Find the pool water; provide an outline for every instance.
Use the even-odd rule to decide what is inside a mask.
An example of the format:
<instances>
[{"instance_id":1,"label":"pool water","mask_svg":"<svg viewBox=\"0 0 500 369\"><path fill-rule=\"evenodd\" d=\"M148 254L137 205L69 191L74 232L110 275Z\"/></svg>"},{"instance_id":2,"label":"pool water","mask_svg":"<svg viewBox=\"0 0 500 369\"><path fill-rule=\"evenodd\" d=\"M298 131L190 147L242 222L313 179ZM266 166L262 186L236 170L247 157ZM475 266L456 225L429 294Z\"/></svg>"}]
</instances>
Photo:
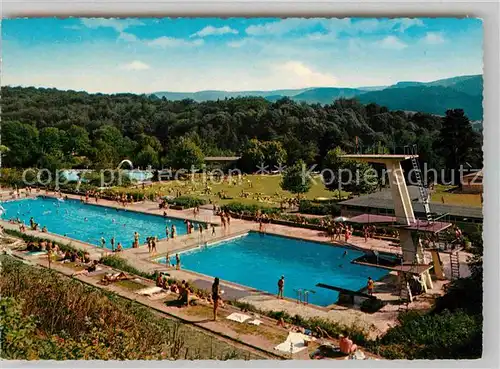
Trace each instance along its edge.
<instances>
[{"instance_id":1,"label":"pool water","mask_svg":"<svg viewBox=\"0 0 500 369\"><path fill-rule=\"evenodd\" d=\"M46 226L49 232L65 236L95 245L100 246L102 237L106 238L106 247L111 248L110 241L111 237L115 236L115 248L119 241L124 249L131 248L134 238L134 232L137 231L140 235L140 243L144 245L147 237L156 236L160 239L165 238L165 228L168 223L170 230L172 225L176 226L177 235L186 234L186 227L182 219L171 218L117 209L89 204L83 204L79 201L70 199L62 201L52 198L39 197L35 199L25 199L5 202L1 204L5 210L0 216L5 220L19 217L28 227L31 216L41 227Z\"/></svg>"},{"instance_id":2,"label":"pool water","mask_svg":"<svg viewBox=\"0 0 500 369\"><path fill-rule=\"evenodd\" d=\"M350 262L364 254L360 251L312 242L271 235L262 235L258 233L251 232L240 237L182 253L181 258L182 268L272 293L277 293L277 283L281 275L285 276L284 296L291 298L296 298L296 289L304 289L316 291L309 294L309 303L321 306L328 306L338 301L338 292L316 287L317 282L357 291L366 286L368 277L376 280L388 274L388 270L354 264ZM166 263L165 257L156 260L161 263ZM175 262L172 256L170 263ZM346 250L348 255L343 256Z\"/></svg>"}]
</instances>

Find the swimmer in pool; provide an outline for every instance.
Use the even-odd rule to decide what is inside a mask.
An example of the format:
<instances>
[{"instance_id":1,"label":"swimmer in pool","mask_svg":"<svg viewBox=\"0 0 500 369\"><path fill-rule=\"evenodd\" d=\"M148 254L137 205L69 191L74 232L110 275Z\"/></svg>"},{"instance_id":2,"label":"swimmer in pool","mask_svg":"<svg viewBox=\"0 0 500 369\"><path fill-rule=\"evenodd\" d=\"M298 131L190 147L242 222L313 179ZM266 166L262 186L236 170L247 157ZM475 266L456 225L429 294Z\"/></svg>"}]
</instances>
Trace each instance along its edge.
<instances>
[{"instance_id":1,"label":"swimmer in pool","mask_svg":"<svg viewBox=\"0 0 500 369\"><path fill-rule=\"evenodd\" d=\"M343 257L346 257L348 253L346 249L343 254Z\"/></svg>"},{"instance_id":2,"label":"swimmer in pool","mask_svg":"<svg viewBox=\"0 0 500 369\"><path fill-rule=\"evenodd\" d=\"M88 219L86 216L84 219L85 222L89 220Z\"/></svg>"}]
</instances>

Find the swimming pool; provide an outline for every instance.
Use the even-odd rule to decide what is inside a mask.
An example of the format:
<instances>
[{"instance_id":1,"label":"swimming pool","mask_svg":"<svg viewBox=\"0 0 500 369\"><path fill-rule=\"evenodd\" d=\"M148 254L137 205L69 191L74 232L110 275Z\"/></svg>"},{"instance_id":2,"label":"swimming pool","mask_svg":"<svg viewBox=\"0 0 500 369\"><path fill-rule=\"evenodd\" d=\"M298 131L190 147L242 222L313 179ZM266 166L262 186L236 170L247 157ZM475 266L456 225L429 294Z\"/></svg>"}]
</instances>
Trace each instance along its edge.
<instances>
[{"instance_id":1,"label":"swimming pool","mask_svg":"<svg viewBox=\"0 0 500 369\"><path fill-rule=\"evenodd\" d=\"M165 237L165 228L168 223L170 230L172 225L176 226L177 235L186 234L186 227L182 219L164 217L88 204L83 204L79 201L70 199L62 201L47 197L39 197L35 199L25 199L5 202L1 204L5 210L1 215L2 219L20 218L24 223L29 225L29 221L32 216L41 227L46 226L49 232L69 237L78 240L100 246L100 238L105 237L107 247L111 248L110 241L111 237L115 237L115 248L119 241L124 249L132 247L135 230L140 234L140 242L144 245L148 236L156 236L160 239Z\"/></svg>"},{"instance_id":2,"label":"swimming pool","mask_svg":"<svg viewBox=\"0 0 500 369\"><path fill-rule=\"evenodd\" d=\"M364 254L360 251L313 242L272 235L262 235L251 231L248 234L226 241L182 253L181 258L182 268L272 293L277 293L277 282L281 275L285 275L285 285L284 296L291 298L297 298L294 289L304 289L316 291L309 294L309 302L321 306L327 306L337 301L339 292L316 287L317 282L347 289L358 290L366 286L368 276L376 280L388 274L388 270L354 264L350 262ZM161 263L166 263L165 257L156 260Z\"/></svg>"}]
</instances>

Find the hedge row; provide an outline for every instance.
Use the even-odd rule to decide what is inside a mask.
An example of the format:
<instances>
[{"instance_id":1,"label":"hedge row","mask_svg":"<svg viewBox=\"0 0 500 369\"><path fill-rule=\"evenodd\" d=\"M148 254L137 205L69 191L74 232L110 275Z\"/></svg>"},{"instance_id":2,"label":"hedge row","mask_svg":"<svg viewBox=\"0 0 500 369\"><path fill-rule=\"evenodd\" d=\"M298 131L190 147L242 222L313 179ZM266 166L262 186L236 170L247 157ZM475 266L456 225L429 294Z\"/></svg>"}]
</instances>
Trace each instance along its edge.
<instances>
[{"instance_id":1,"label":"hedge row","mask_svg":"<svg viewBox=\"0 0 500 369\"><path fill-rule=\"evenodd\" d=\"M340 207L337 203L331 202L315 202L308 200L301 200L299 204L299 212L304 214L319 215L329 215L336 216L340 215L341 211Z\"/></svg>"},{"instance_id":2,"label":"hedge row","mask_svg":"<svg viewBox=\"0 0 500 369\"><path fill-rule=\"evenodd\" d=\"M199 206L201 206L207 204L207 201L203 199L195 197L187 196L181 196L173 199L167 200L168 203L177 206L185 208L193 208Z\"/></svg>"}]
</instances>

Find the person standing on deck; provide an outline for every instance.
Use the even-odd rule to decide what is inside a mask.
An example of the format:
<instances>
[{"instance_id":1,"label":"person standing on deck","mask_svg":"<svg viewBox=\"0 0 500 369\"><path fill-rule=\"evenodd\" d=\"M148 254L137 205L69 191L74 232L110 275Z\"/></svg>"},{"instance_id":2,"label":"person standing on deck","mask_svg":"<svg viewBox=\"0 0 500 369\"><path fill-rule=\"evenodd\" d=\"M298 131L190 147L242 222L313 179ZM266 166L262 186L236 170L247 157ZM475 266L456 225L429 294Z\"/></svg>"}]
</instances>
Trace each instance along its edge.
<instances>
[{"instance_id":1,"label":"person standing on deck","mask_svg":"<svg viewBox=\"0 0 500 369\"><path fill-rule=\"evenodd\" d=\"M371 277L368 277L367 286L368 291L368 295L372 296L373 294L374 286L374 282Z\"/></svg>"},{"instance_id":2,"label":"person standing on deck","mask_svg":"<svg viewBox=\"0 0 500 369\"><path fill-rule=\"evenodd\" d=\"M176 269L179 270L180 270L181 264L181 262L179 254L177 253L175 257L176 257Z\"/></svg>"},{"instance_id":3,"label":"person standing on deck","mask_svg":"<svg viewBox=\"0 0 500 369\"><path fill-rule=\"evenodd\" d=\"M286 278L282 275L280 279L278 281L278 293L277 298L280 299L280 298L283 299L284 285L285 279Z\"/></svg>"},{"instance_id":4,"label":"person standing on deck","mask_svg":"<svg viewBox=\"0 0 500 369\"><path fill-rule=\"evenodd\" d=\"M137 231L135 232L134 233L134 248L135 248L139 247L139 235Z\"/></svg>"},{"instance_id":5,"label":"person standing on deck","mask_svg":"<svg viewBox=\"0 0 500 369\"><path fill-rule=\"evenodd\" d=\"M175 225L172 225L171 230L171 238L174 239L176 235L176 229Z\"/></svg>"},{"instance_id":6,"label":"person standing on deck","mask_svg":"<svg viewBox=\"0 0 500 369\"><path fill-rule=\"evenodd\" d=\"M212 286L212 291L213 311L214 319L212 320L216 321L217 319L217 312L221 298L221 294L219 282L219 279L220 278L216 277Z\"/></svg>"},{"instance_id":7,"label":"person standing on deck","mask_svg":"<svg viewBox=\"0 0 500 369\"><path fill-rule=\"evenodd\" d=\"M113 236L110 241L111 246L111 250L114 251L115 239Z\"/></svg>"},{"instance_id":8,"label":"person standing on deck","mask_svg":"<svg viewBox=\"0 0 500 369\"><path fill-rule=\"evenodd\" d=\"M212 236L215 236L216 235L216 231L215 226L214 224L211 225L212 231Z\"/></svg>"},{"instance_id":9,"label":"person standing on deck","mask_svg":"<svg viewBox=\"0 0 500 369\"><path fill-rule=\"evenodd\" d=\"M156 246L157 241L157 237L151 237L152 241L151 239L151 252L154 254L152 255L156 254L157 251Z\"/></svg>"}]
</instances>

